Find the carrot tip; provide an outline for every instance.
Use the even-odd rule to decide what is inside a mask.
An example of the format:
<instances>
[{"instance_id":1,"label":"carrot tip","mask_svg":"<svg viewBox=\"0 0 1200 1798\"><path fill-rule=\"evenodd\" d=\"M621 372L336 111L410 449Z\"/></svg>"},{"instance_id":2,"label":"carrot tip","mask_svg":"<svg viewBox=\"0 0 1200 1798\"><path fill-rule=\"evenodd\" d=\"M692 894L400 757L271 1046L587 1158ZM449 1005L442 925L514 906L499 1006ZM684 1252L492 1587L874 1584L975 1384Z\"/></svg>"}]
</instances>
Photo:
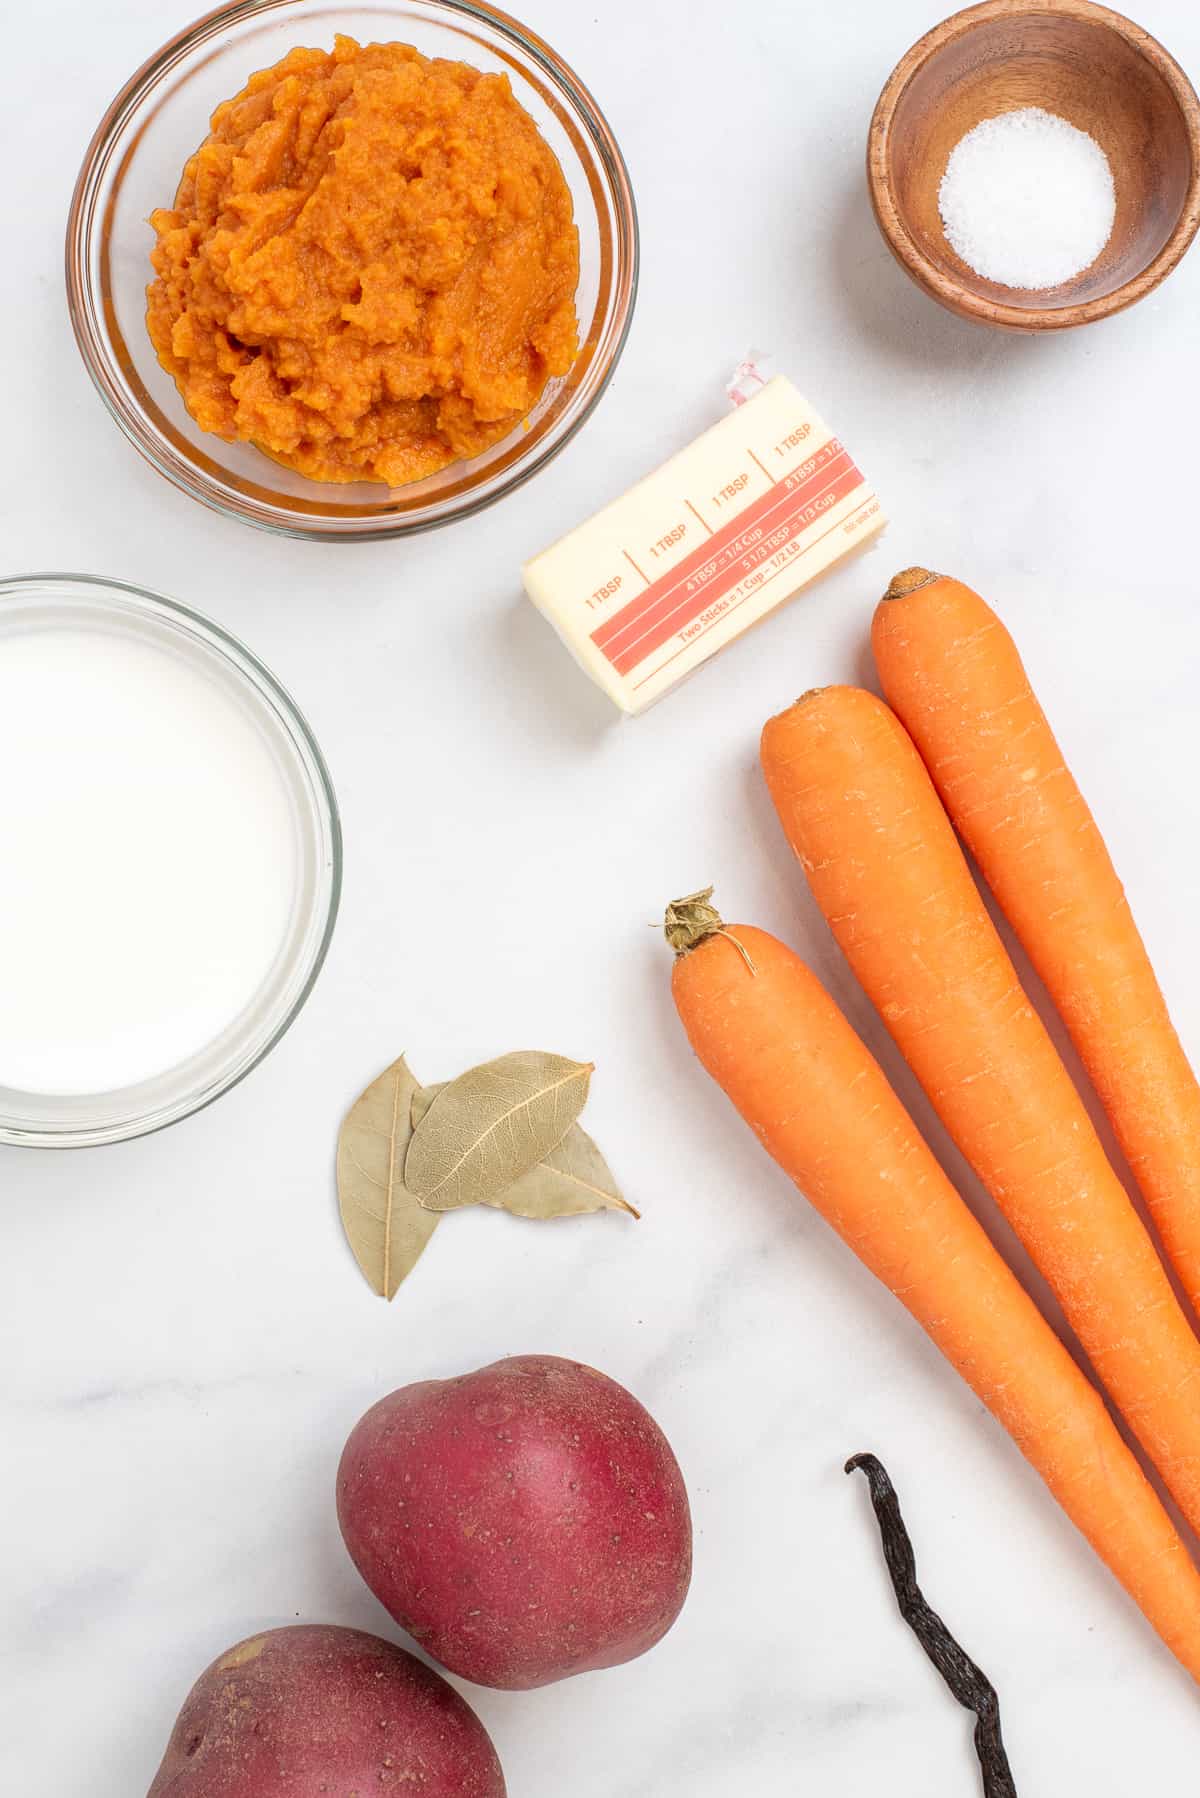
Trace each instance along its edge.
<instances>
[{"instance_id":1,"label":"carrot tip","mask_svg":"<svg viewBox=\"0 0 1200 1798\"><path fill-rule=\"evenodd\" d=\"M940 578L937 574L921 567L911 567L895 575L883 597L885 601L901 598L917 590L934 582Z\"/></svg>"}]
</instances>

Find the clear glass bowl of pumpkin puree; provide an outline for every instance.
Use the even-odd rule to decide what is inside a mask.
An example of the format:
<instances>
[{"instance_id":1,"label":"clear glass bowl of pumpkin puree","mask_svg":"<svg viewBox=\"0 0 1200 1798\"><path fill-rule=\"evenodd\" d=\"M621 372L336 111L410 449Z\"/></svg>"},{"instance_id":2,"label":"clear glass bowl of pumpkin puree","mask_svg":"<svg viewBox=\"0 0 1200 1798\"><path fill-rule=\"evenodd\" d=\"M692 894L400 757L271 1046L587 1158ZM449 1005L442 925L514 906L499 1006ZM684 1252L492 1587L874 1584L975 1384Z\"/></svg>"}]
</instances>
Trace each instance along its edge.
<instances>
[{"instance_id":1,"label":"clear glass bowl of pumpkin puree","mask_svg":"<svg viewBox=\"0 0 1200 1798\"><path fill-rule=\"evenodd\" d=\"M386 539L450 523L502 498L545 466L581 427L604 391L626 339L636 295L639 234L632 190L619 147L599 107L571 69L537 36L504 14L469 0L243 0L207 15L162 48L133 75L100 122L79 175L68 224L65 265L71 318L84 362L110 413L139 451L176 486L221 513L281 534L337 541ZM208 136L212 113L240 93L255 72L273 67L297 47L331 53L340 37L361 44L410 44L420 55L507 77L514 96L552 152L569 190L579 249L578 352L566 373L549 378L529 412L485 448L423 477L388 486L382 479L314 479L249 441L232 441L198 424L172 375L161 364L147 328L147 293L156 238L150 215L173 204L184 167Z\"/></svg>"}]
</instances>

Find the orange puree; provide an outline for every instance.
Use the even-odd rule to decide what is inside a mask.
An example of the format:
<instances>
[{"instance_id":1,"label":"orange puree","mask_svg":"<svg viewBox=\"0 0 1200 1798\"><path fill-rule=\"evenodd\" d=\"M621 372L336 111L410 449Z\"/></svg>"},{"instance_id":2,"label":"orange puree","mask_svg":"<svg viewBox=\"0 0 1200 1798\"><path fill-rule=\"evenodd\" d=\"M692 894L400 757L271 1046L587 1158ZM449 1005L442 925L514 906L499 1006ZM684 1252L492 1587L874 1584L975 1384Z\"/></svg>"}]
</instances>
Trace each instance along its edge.
<instances>
[{"instance_id":1,"label":"orange puree","mask_svg":"<svg viewBox=\"0 0 1200 1798\"><path fill-rule=\"evenodd\" d=\"M246 440L303 474L319 480L409 483L484 449L508 433L534 406L549 377L567 373L577 352L578 240L570 194L558 161L503 76L424 56L402 44L361 46L340 36L332 53L298 48L214 112L210 137L187 163L173 208L154 213L156 278L148 289L147 329L198 425L229 440Z\"/></svg>"}]
</instances>

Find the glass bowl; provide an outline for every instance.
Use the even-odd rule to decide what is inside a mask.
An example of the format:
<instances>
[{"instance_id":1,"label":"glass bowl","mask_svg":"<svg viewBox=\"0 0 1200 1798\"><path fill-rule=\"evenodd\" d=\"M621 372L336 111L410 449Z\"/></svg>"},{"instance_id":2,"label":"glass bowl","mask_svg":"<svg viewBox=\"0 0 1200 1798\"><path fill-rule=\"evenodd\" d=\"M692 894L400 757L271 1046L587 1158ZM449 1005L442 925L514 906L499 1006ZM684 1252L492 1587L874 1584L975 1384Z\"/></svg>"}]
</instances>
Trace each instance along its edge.
<instances>
[{"instance_id":1,"label":"glass bowl","mask_svg":"<svg viewBox=\"0 0 1200 1798\"><path fill-rule=\"evenodd\" d=\"M638 251L636 211L626 167L610 128L585 87L545 43L504 14L469 0L241 0L206 15L149 59L114 100L92 140L77 182L67 227L66 276L70 315L84 362L111 414L144 456L175 485L224 514L286 535L338 541L396 537L447 523L491 504L542 469L583 424L608 384L628 332L636 290ZM154 237L147 221L153 209L171 204L184 163L208 135L210 115L221 101L239 92L253 71L272 65L296 45L331 48L337 32L365 41L407 41L422 52L508 75L515 94L558 157L571 192L580 239L580 353L568 376L550 382L528 419L487 452L405 487L315 482L284 468L247 443L228 444L194 425L171 378L158 364L145 328L145 296Z\"/></svg>"},{"instance_id":2,"label":"glass bowl","mask_svg":"<svg viewBox=\"0 0 1200 1798\"><path fill-rule=\"evenodd\" d=\"M165 1127L207 1106L251 1071L280 1039L301 1010L322 966L334 927L341 886L341 835L335 796L325 762L302 715L268 670L242 645L209 620L164 597L119 582L78 575L38 574L0 581L0 646L20 634L75 628L123 636L165 658L175 658L237 710L237 724L255 732L280 783L280 817L292 837L294 877L286 921L273 958L256 991L222 1031L189 1058L139 1083L107 1092L59 1094L23 1091L0 1084L0 1142L35 1147L78 1147L122 1141Z\"/></svg>"}]
</instances>

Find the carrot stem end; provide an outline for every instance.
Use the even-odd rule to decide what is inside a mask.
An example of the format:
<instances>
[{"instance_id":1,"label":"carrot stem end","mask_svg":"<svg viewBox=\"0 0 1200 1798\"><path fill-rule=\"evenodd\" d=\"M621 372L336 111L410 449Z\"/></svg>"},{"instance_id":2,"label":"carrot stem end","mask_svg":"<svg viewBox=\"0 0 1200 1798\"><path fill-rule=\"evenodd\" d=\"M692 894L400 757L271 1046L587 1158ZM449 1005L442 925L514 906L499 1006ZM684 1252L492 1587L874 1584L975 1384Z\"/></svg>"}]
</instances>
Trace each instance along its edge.
<instances>
[{"instance_id":1,"label":"carrot stem end","mask_svg":"<svg viewBox=\"0 0 1200 1798\"><path fill-rule=\"evenodd\" d=\"M901 598L937 581L940 576L922 567L911 567L896 574L882 598L886 601Z\"/></svg>"},{"instance_id":2,"label":"carrot stem end","mask_svg":"<svg viewBox=\"0 0 1200 1798\"><path fill-rule=\"evenodd\" d=\"M757 969L748 951L735 935L725 927L723 918L711 902L714 889L710 887L673 901L667 906L664 918L664 932L667 941L678 957L685 956L710 937L722 936L734 945L752 975L757 975Z\"/></svg>"}]
</instances>

